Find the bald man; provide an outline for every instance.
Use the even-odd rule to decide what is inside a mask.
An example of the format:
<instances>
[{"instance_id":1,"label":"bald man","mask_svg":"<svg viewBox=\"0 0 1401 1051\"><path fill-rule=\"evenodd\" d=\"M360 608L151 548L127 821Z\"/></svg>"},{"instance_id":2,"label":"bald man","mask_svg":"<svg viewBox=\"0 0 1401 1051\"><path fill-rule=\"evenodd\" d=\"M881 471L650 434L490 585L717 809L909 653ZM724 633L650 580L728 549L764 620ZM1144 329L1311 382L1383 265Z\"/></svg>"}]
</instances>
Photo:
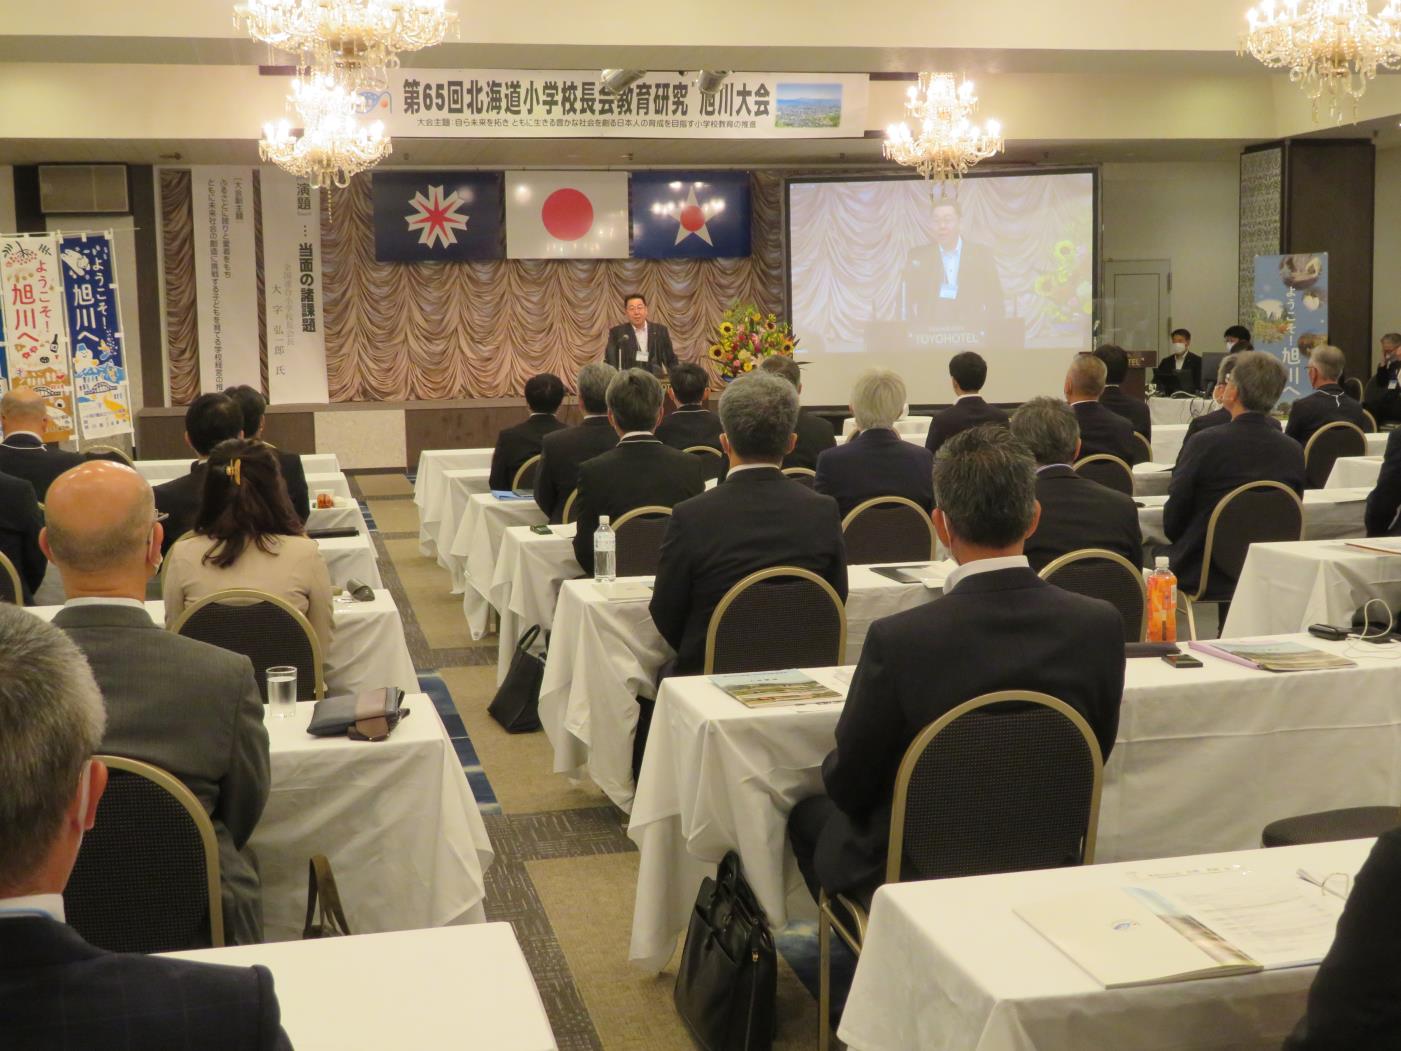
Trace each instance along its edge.
<instances>
[{"instance_id":1,"label":"bald man","mask_svg":"<svg viewBox=\"0 0 1401 1051\"><path fill-rule=\"evenodd\" d=\"M23 479L31 484L39 501L44 503L48 488L56 476L87 460L80 454L46 446L42 437L48 407L42 396L30 388L11 389L0 398L0 425L4 438L0 445L0 472Z\"/></svg>"},{"instance_id":2,"label":"bald man","mask_svg":"<svg viewBox=\"0 0 1401 1051\"><path fill-rule=\"evenodd\" d=\"M108 723L101 751L153 763L179 778L205 806L218 836L225 932L231 943L252 944L262 939L261 891L256 861L246 847L266 802L270 783L268 739L263 722L263 705L249 658L165 631L144 608L146 585L159 566L163 529L157 518L151 487L133 469L96 459L64 473L50 486L45 527L39 539L45 554L60 569L68 601L52 622L69 634L87 658L107 703Z\"/></svg>"},{"instance_id":3,"label":"bald man","mask_svg":"<svg viewBox=\"0 0 1401 1051\"><path fill-rule=\"evenodd\" d=\"M1148 460L1148 451L1134 435L1133 423L1102 405L1099 400L1107 381L1107 367L1101 359L1092 354L1080 354L1073 359L1064 383L1064 397L1076 414L1081 440L1080 458L1100 453L1114 455L1131 465Z\"/></svg>"}]
</instances>

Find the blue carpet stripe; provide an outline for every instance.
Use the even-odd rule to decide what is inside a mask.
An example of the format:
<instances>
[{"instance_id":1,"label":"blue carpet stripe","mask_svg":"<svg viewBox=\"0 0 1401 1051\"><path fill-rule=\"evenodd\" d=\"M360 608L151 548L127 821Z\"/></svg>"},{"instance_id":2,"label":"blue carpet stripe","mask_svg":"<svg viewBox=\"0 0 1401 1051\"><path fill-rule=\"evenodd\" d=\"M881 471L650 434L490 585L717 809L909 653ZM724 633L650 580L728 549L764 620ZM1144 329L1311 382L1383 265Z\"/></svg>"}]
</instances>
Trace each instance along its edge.
<instances>
[{"instance_id":1,"label":"blue carpet stripe","mask_svg":"<svg viewBox=\"0 0 1401 1051\"><path fill-rule=\"evenodd\" d=\"M372 532L378 531L374 518L369 506L367 499L362 498L357 500L359 510L366 520L367 528Z\"/></svg>"},{"instance_id":2,"label":"blue carpet stripe","mask_svg":"<svg viewBox=\"0 0 1401 1051\"><path fill-rule=\"evenodd\" d=\"M482 813L500 813L500 807L492 787L482 768L481 763L444 681L437 674L419 674L418 679L420 691L428 695L442 720L478 805Z\"/></svg>"}]
</instances>

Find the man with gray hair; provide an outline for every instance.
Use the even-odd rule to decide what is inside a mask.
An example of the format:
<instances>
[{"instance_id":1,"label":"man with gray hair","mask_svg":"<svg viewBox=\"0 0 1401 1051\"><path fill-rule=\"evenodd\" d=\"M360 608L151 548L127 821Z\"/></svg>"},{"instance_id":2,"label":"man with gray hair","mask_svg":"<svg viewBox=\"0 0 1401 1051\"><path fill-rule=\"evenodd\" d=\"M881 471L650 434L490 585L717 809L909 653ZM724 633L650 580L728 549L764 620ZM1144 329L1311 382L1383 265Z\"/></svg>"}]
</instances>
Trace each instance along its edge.
<instances>
[{"instance_id":1,"label":"man with gray hair","mask_svg":"<svg viewBox=\"0 0 1401 1051\"><path fill-rule=\"evenodd\" d=\"M1313 389L1311 393L1298 399L1292 404L1284 432L1303 446L1317 430L1329 423L1341 421L1351 423L1366 431L1370 428L1361 404L1345 392L1340 384L1346 361L1345 356L1339 348L1329 345L1319 345L1310 352L1307 374Z\"/></svg>"},{"instance_id":2,"label":"man with gray hair","mask_svg":"<svg viewBox=\"0 0 1401 1051\"><path fill-rule=\"evenodd\" d=\"M632 368L614 377L607 390L608 418L619 439L616 447L579 465L578 494L575 505L576 532L573 544L576 559L588 575L594 573L594 536L601 515L607 514L613 523L630 510L648 506L671 507L704 491L702 465L696 456L668 447L653 433L662 416L663 388L652 373L642 368Z\"/></svg>"},{"instance_id":3,"label":"man with gray hair","mask_svg":"<svg viewBox=\"0 0 1401 1051\"><path fill-rule=\"evenodd\" d=\"M1229 423L1202 431L1184 445L1171 479L1162 523L1171 545L1165 550L1181 587L1193 593L1200 583L1203 553L1209 519L1218 502L1231 491L1252 481L1277 481L1302 494L1305 482L1302 448L1272 425L1267 416L1283 391L1287 377L1281 361L1262 351L1240 352L1219 400L1232 417ZM1217 567L1212 570L1213 591L1230 594L1236 584Z\"/></svg>"},{"instance_id":4,"label":"man with gray hair","mask_svg":"<svg viewBox=\"0 0 1401 1051\"><path fill-rule=\"evenodd\" d=\"M1108 371L1104 362L1094 354L1082 353L1073 358L1064 383L1064 397L1076 414L1081 443L1081 457L1105 453L1116 456L1130 465L1146 461L1149 457L1148 449L1134 436L1133 423L1101 404L1099 400L1106 387Z\"/></svg>"},{"instance_id":5,"label":"man with gray hair","mask_svg":"<svg viewBox=\"0 0 1401 1051\"><path fill-rule=\"evenodd\" d=\"M82 650L107 701L108 719L103 751L156 764L183 782L200 801L212 820L218 841L225 927L231 942L248 945L262 940L261 887L255 858L247 846L268 797L271 765L262 702L248 657L163 630L143 605L147 583L159 566L162 535L150 486L133 469L97 459L64 473L51 485L41 546L61 573L68 601L53 619Z\"/></svg>"},{"instance_id":6,"label":"man with gray hair","mask_svg":"<svg viewBox=\"0 0 1401 1051\"><path fill-rule=\"evenodd\" d=\"M933 507L932 471L933 455L928 449L905 441L893 428L906 403L906 388L900 377L890 369L874 368L861 374L853 387L850 405L859 431L849 442L827 450L818 456L814 489L835 499L843 518L864 501L880 497L902 497L916 502L927 514Z\"/></svg>"},{"instance_id":7,"label":"man with gray hair","mask_svg":"<svg viewBox=\"0 0 1401 1051\"><path fill-rule=\"evenodd\" d=\"M797 437L794 447L784 458L782 468L799 467L815 469L819 455L836 444L834 428L825 418L804 411L800 410L794 430ZM791 355L774 354L762 359L759 370L780 376L792 385L800 396L802 391L801 368Z\"/></svg>"},{"instance_id":8,"label":"man with gray hair","mask_svg":"<svg viewBox=\"0 0 1401 1051\"><path fill-rule=\"evenodd\" d=\"M534 500L552 523L561 523L564 506L577 485L579 467L583 462L611 449L617 444L618 437L608 419L607 393L610 383L619 374L617 368L602 362L592 362L581 369L577 379L579 398L584 417L580 424L544 435L534 486Z\"/></svg>"},{"instance_id":9,"label":"man with gray hair","mask_svg":"<svg viewBox=\"0 0 1401 1051\"><path fill-rule=\"evenodd\" d=\"M1011 689L1039 691L1060 699L1086 718L1106 759L1115 742L1124 677L1123 623L1119 612L1106 602L1074 594L1043 582L1029 566L1022 545L1038 526L1034 460L1004 426L982 425L956 435L942 446L935 465L935 530L959 566L945 581L942 597L871 624L835 733L835 747L821 767L826 794L801 801L790 814L788 828L798 864L812 893L847 894L866 900L884 876L894 781L906 749L925 727L959 705L985 693Z\"/></svg>"},{"instance_id":10,"label":"man with gray hair","mask_svg":"<svg viewBox=\"0 0 1401 1051\"><path fill-rule=\"evenodd\" d=\"M840 519L835 502L782 475L780 465L796 441L797 392L790 382L759 371L733 380L721 398L722 443L731 463L727 479L714 489L677 505L665 534L649 612L660 633L677 652L677 674L696 674L703 668L706 633L713 610L728 589L752 572L778 566L796 566L823 576L845 600L847 577Z\"/></svg>"},{"instance_id":11,"label":"man with gray hair","mask_svg":"<svg viewBox=\"0 0 1401 1051\"><path fill-rule=\"evenodd\" d=\"M1368 382L1364 395L1364 406L1373 416L1379 425L1391 422L1401 423L1401 333L1389 332L1380 338L1381 359L1376 373ZM7 469L0 461L0 469Z\"/></svg>"},{"instance_id":12,"label":"man with gray hair","mask_svg":"<svg viewBox=\"0 0 1401 1051\"><path fill-rule=\"evenodd\" d=\"M0 605L0 866L0 1042L9 1051L120 1046L133 1048L198 1047L212 1051L277 1051L291 1047L281 1027L271 976L264 967L240 968L105 952L88 944L65 924L63 893L86 831L94 828L109 769L95 758L106 729L102 696L82 654L61 631L15 606Z\"/></svg>"}]
</instances>

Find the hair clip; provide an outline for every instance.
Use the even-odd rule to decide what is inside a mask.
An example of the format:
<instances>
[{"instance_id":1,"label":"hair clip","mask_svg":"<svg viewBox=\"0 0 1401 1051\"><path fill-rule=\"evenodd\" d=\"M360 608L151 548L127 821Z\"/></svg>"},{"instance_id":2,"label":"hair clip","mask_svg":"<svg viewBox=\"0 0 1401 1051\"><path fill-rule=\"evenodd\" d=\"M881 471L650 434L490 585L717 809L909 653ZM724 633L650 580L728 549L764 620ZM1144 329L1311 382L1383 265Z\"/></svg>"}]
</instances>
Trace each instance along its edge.
<instances>
[{"instance_id":1,"label":"hair clip","mask_svg":"<svg viewBox=\"0 0 1401 1051\"><path fill-rule=\"evenodd\" d=\"M235 458L222 468L224 472L235 486L241 486L241 459Z\"/></svg>"}]
</instances>

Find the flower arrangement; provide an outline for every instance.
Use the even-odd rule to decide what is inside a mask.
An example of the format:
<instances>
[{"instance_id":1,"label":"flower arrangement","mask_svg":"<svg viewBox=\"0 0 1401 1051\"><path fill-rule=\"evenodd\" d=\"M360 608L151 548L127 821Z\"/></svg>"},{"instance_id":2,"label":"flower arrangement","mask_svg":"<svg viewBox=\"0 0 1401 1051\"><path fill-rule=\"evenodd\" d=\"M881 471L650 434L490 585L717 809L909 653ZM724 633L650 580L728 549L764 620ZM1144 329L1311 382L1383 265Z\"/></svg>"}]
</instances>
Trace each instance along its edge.
<instances>
[{"instance_id":1,"label":"flower arrangement","mask_svg":"<svg viewBox=\"0 0 1401 1051\"><path fill-rule=\"evenodd\" d=\"M722 380L727 383L739 376L754 370L764 358L777 354L792 355L798 341L792 334L789 324L780 320L774 313L762 314L755 305L735 303L729 307L715 327L713 340L707 352Z\"/></svg>"},{"instance_id":2,"label":"flower arrangement","mask_svg":"<svg viewBox=\"0 0 1401 1051\"><path fill-rule=\"evenodd\" d=\"M1078 249L1072 240L1066 239L1057 242L1052 249L1052 267L1035 278L1034 293L1044 301L1052 318L1058 321L1069 322L1091 314L1093 308L1090 258L1088 253Z\"/></svg>"}]
</instances>

